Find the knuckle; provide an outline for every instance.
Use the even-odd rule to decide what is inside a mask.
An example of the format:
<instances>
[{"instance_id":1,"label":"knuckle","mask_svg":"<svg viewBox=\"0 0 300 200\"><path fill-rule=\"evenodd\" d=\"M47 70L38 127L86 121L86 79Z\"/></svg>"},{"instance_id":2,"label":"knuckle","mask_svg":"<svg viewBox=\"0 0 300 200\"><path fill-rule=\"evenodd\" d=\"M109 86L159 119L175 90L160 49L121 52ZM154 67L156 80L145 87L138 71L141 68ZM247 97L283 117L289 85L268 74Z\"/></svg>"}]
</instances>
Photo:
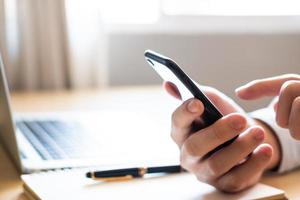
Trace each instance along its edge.
<instances>
[{"instance_id":1,"label":"knuckle","mask_svg":"<svg viewBox=\"0 0 300 200\"><path fill-rule=\"evenodd\" d=\"M282 90L281 88L282 92L281 91L282 95L286 95L290 96L294 94L296 90L300 88L298 88L299 86L299 81L292 80L288 80L290 81L286 81L282 86Z\"/></svg>"},{"instance_id":2,"label":"knuckle","mask_svg":"<svg viewBox=\"0 0 300 200\"><path fill-rule=\"evenodd\" d=\"M180 157L180 163L183 168L193 173L197 171L199 167L198 167L197 163L198 165L198 159L197 159L193 157L191 157L188 155L182 150L181 151L179 159Z\"/></svg>"},{"instance_id":3,"label":"knuckle","mask_svg":"<svg viewBox=\"0 0 300 200\"><path fill-rule=\"evenodd\" d=\"M234 183L234 182L226 186L226 190L229 192L234 192L232 193L237 192L241 190L242 190L242 186L237 183Z\"/></svg>"},{"instance_id":4,"label":"knuckle","mask_svg":"<svg viewBox=\"0 0 300 200\"><path fill-rule=\"evenodd\" d=\"M198 181L204 182L210 184L216 181L215 180L215 179L206 173L205 172L202 168L203 168L203 166L199 168L194 172L196 173L194 173Z\"/></svg>"},{"instance_id":5,"label":"knuckle","mask_svg":"<svg viewBox=\"0 0 300 200\"><path fill-rule=\"evenodd\" d=\"M252 151L263 142L265 137L264 134L265 134L263 129L258 126L254 126L249 128L245 131L245 135L242 135L242 137L238 138L236 144L238 148L241 153L245 153L251 151Z\"/></svg>"},{"instance_id":6,"label":"knuckle","mask_svg":"<svg viewBox=\"0 0 300 200\"><path fill-rule=\"evenodd\" d=\"M243 183L235 176L230 176L230 178L227 183L223 186L223 190L227 192L237 192L243 189Z\"/></svg>"},{"instance_id":7,"label":"knuckle","mask_svg":"<svg viewBox=\"0 0 300 200\"><path fill-rule=\"evenodd\" d=\"M300 96L299 96L295 98L293 102L294 105L296 109L300 109Z\"/></svg>"},{"instance_id":8,"label":"knuckle","mask_svg":"<svg viewBox=\"0 0 300 200\"><path fill-rule=\"evenodd\" d=\"M230 114L232 115L221 119L211 126L211 133L208 135L214 140L220 142L224 142L235 136L239 134L246 129L249 125L247 119L243 115L237 114Z\"/></svg>"},{"instance_id":9,"label":"knuckle","mask_svg":"<svg viewBox=\"0 0 300 200\"><path fill-rule=\"evenodd\" d=\"M198 173L196 174L195 175L198 181L208 183L207 177L206 179L201 173Z\"/></svg>"},{"instance_id":10,"label":"knuckle","mask_svg":"<svg viewBox=\"0 0 300 200\"><path fill-rule=\"evenodd\" d=\"M292 115L294 116L290 118L289 125L288 124L290 132L290 133L293 138L297 140L300 140L300 129L299 125L300 109L300 96L295 98L292 105L293 113L296 113Z\"/></svg>"},{"instance_id":11,"label":"knuckle","mask_svg":"<svg viewBox=\"0 0 300 200\"><path fill-rule=\"evenodd\" d=\"M180 163L183 168L187 170L191 169L190 168L188 164L186 156L182 153L180 155Z\"/></svg>"},{"instance_id":12,"label":"knuckle","mask_svg":"<svg viewBox=\"0 0 300 200\"><path fill-rule=\"evenodd\" d=\"M220 168L218 164L219 163L214 160L215 159L209 158L207 161L207 165L209 172L210 176L213 178L215 178L219 176Z\"/></svg>"},{"instance_id":13,"label":"knuckle","mask_svg":"<svg viewBox=\"0 0 300 200\"><path fill-rule=\"evenodd\" d=\"M196 155L200 153L198 153L199 151L199 145L197 145L197 143L191 139L187 139L184 143L182 149L183 147L183 149L186 153L187 154L192 156L196 156Z\"/></svg>"},{"instance_id":14,"label":"knuckle","mask_svg":"<svg viewBox=\"0 0 300 200\"><path fill-rule=\"evenodd\" d=\"M213 126L212 127L212 137L218 141L222 141L224 140L224 136L223 132L224 128L223 129L224 125L224 122L223 121L219 121L221 122L217 123Z\"/></svg>"},{"instance_id":15,"label":"knuckle","mask_svg":"<svg viewBox=\"0 0 300 200\"><path fill-rule=\"evenodd\" d=\"M171 116L172 126L176 128L177 127L179 126L177 114L178 110L175 110L172 114Z\"/></svg>"},{"instance_id":16,"label":"knuckle","mask_svg":"<svg viewBox=\"0 0 300 200\"><path fill-rule=\"evenodd\" d=\"M198 181L203 182L204 180L202 176L198 174L195 175Z\"/></svg>"},{"instance_id":17,"label":"knuckle","mask_svg":"<svg viewBox=\"0 0 300 200\"><path fill-rule=\"evenodd\" d=\"M170 134L171 139L176 143L178 142L177 139L175 131L172 130Z\"/></svg>"}]
</instances>

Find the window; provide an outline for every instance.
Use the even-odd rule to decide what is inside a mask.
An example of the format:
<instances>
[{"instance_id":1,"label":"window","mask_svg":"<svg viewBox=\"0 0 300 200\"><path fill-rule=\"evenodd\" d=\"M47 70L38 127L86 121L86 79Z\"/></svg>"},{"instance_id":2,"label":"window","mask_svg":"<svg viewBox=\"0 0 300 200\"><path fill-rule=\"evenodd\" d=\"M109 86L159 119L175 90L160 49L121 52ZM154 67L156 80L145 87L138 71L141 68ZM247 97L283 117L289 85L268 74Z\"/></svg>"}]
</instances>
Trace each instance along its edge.
<instances>
[{"instance_id":1,"label":"window","mask_svg":"<svg viewBox=\"0 0 300 200\"><path fill-rule=\"evenodd\" d=\"M104 22L109 23L123 23L144 24L153 23L157 21L159 17L160 13L159 14L160 8L160 0L106 0L100 4L100 12Z\"/></svg>"},{"instance_id":2,"label":"window","mask_svg":"<svg viewBox=\"0 0 300 200\"><path fill-rule=\"evenodd\" d=\"M228 15L235 16L233 15L244 16L261 16L284 15L300 15L300 2L297 0L162 0L162 9L165 14L170 15Z\"/></svg>"},{"instance_id":3,"label":"window","mask_svg":"<svg viewBox=\"0 0 300 200\"><path fill-rule=\"evenodd\" d=\"M122 0L124 1L116 0L103 0L100 4L98 0L94 0L95 4L99 4L101 15L103 19L106 23L115 23L120 24L124 23L139 24L155 23L163 16L189 15L192 16L206 15L235 16L262 16L295 15L300 15L300 1L296 0Z\"/></svg>"}]
</instances>

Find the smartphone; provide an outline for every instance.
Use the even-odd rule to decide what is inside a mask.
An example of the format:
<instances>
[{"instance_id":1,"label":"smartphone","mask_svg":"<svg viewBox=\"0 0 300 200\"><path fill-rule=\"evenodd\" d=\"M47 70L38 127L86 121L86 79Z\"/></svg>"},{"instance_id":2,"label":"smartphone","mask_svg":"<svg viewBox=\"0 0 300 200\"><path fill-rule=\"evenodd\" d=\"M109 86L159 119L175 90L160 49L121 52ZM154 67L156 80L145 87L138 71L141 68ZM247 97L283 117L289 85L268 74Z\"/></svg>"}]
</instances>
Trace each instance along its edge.
<instances>
[{"instance_id":1,"label":"smartphone","mask_svg":"<svg viewBox=\"0 0 300 200\"><path fill-rule=\"evenodd\" d=\"M224 116L221 113L216 107L187 74L171 59L167 57L155 52L151 50L146 50L144 55L146 60L150 65L161 77L165 81L173 83L178 89L181 95L183 101L193 97L199 99L203 103L204 107L204 111L201 117L204 127L210 126L218 120ZM211 154L223 147L228 145L233 142L234 138L233 138L218 147L208 154Z\"/></svg>"}]
</instances>

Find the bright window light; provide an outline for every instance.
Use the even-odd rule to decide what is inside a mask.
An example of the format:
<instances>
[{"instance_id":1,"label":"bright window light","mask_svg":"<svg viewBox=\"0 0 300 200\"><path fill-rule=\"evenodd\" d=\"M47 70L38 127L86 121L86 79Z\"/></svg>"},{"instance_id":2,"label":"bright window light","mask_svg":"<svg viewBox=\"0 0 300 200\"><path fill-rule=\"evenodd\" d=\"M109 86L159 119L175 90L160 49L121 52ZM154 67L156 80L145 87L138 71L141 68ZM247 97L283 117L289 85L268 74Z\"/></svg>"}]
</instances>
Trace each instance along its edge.
<instances>
[{"instance_id":1,"label":"bright window light","mask_svg":"<svg viewBox=\"0 0 300 200\"><path fill-rule=\"evenodd\" d=\"M157 21L159 17L160 13L160 9L159 8L160 4L160 0L107 0L103 0L100 6L100 12L103 19L107 23L121 23L119 24L125 23L142 24L153 23Z\"/></svg>"},{"instance_id":2,"label":"bright window light","mask_svg":"<svg viewBox=\"0 0 300 200\"><path fill-rule=\"evenodd\" d=\"M300 15L300 0L162 0L162 8L163 12L167 15L219 15L242 16L257 16L290 15Z\"/></svg>"},{"instance_id":3,"label":"bright window light","mask_svg":"<svg viewBox=\"0 0 300 200\"><path fill-rule=\"evenodd\" d=\"M5 18L6 22L5 21L6 29L6 41L9 48L8 49L10 55L13 56L17 56L18 52L17 52L19 48L18 47L18 42L19 37L18 33L17 16L17 12L16 0L6 0L4 6L5 4L5 10L6 10L5 14Z\"/></svg>"}]
</instances>

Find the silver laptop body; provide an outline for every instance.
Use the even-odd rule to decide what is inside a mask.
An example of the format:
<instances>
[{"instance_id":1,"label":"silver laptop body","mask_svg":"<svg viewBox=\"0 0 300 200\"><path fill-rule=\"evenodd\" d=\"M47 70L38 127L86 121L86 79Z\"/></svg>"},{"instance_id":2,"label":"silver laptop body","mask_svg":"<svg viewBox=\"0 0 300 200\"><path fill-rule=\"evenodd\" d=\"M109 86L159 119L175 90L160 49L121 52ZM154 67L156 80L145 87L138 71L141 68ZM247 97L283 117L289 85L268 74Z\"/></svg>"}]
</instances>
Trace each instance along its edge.
<instances>
[{"instance_id":1,"label":"silver laptop body","mask_svg":"<svg viewBox=\"0 0 300 200\"><path fill-rule=\"evenodd\" d=\"M102 155L103 151L100 147L101 144L97 144L95 139L91 137L90 133L82 128L79 121L83 119L90 121L98 117L86 116L82 113L64 113L20 114L12 114L10 103L10 96L3 64L0 56L0 140L12 159L20 173L29 173L43 170L74 167L101 166L109 165L113 163L110 157L106 157Z\"/></svg>"}]
</instances>

